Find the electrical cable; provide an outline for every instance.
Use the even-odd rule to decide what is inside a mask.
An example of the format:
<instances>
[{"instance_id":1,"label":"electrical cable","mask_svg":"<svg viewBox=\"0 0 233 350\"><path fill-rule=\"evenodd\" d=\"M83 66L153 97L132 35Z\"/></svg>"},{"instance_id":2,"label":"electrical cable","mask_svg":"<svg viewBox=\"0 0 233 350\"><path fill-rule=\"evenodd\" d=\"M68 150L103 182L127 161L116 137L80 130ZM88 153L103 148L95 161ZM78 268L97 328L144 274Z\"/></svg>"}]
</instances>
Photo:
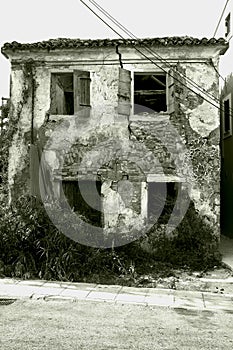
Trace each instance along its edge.
<instances>
[{"instance_id":1,"label":"electrical cable","mask_svg":"<svg viewBox=\"0 0 233 350\"><path fill-rule=\"evenodd\" d=\"M95 1L93 0L89 0L90 4L91 3L109 19L123 31L128 35L132 38L131 39L139 40L136 36L118 21ZM196 88L203 93L205 93L208 97L212 99L216 102L218 102L218 99L195 82L181 73L182 72L177 72L175 73L186 79L192 86ZM151 53L154 57L158 59L164 63L172 70L174 70L173 66L166 60L161 56L153 51L152 49L145 45L142 45L145 49ZM216 67L214 65L215 70L220 77L220 73L218 72Z\"/></svg>"},{"instance_id":2,"label":"electrical cable","mask_svg":"<svg viewBox=\"0 0 233 350\"><path fill-rule=\"evenodd\" d=\"M216 68L212 59L210 59L210 64L211 64L218 75L220 79L221 78L224 82L225 84L226 80L219 72L217 68Z\"/></svg>"},{"instance_id":3,"label":"electrical cable","mask_svg":"<svg viewBox=\"0 0 233 350\"><path fill-rule=\"evenodd\" d=\"M214 32L213 36L214 38L216 34L220 24L226 8L229 1L230 0L226 0L226 2L224 8L222 12L216 28Z\"/></svg>"},{"instance_id":4,"label":"electrical cable","mask_svg":"<svg viewBox=\"0 0 233 350\"><path fill-rule=\"evenodd\" d=\"M213 102L202 96L198 93L185 84L175 77L170 74L172 73L167 72L163 67L159 66L156 62L152 61L150 57L146 56L143 52L136 47L134 47L137 52L138 52L153 64L157 66L159 69L163 71L167 74L171 76L182 85L194 93L198 96L203 98L203 100L204 100L216 108L220 111L222 110L221 106L214 104L214 102L218 102L220 101L215 101ZM106 25L116 34L122 39L125 40L128 40L124 38L124 37L102 18L89 6L82 0L80 0L83 4L85 6L98 18ZM200 91L203 93L201 94L207 95L206 92ZM125 26L120 25L123 27ZM210 97L208 96L207 96L208 98ZM93 0L88 0L91 1Z\"/></svg>"}]
</instances>

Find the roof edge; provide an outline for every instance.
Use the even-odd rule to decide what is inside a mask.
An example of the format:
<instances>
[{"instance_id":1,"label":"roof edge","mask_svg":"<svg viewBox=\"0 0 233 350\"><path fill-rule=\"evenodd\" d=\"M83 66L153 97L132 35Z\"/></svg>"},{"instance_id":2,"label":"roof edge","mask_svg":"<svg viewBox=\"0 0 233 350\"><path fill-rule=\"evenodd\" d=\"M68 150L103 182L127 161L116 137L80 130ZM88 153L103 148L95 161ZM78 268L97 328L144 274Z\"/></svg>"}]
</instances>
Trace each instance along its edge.
<instances>
[{"instance_id":1,"label":"roof edge","mask_svg":"<svg viewBox=\"0 0 233 350\"><path fill-rule=\"evenodd\" d=\"M10 43L6 43L2 46L1 51L4 56L8 58L7 52L21 51L32 50L45 50L49 51L56 50L70 49L94 47L109 47L118 45L125 46L158 46L162 47L177 46L215 46L222 45L223 47L220 54L224 54L230 44L223 38L216 39L212 38L208 39L204 37L205 38L200 39L187 36L175 36L173 37L159 37L155 38L133 39L73 39L65 38L49 39L49 40L31 43L19 43L15 41Z\"/></svg>"}]
</instances>

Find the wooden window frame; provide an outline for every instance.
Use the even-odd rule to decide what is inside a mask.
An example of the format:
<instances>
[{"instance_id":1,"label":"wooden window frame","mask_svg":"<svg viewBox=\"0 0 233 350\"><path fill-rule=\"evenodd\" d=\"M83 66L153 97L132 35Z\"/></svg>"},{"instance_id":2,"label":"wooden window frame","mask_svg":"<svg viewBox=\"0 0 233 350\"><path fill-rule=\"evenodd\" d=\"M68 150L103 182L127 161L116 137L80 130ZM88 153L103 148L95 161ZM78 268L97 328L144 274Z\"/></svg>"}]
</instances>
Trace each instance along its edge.
<instances>
[{"instance_id":1,"label":"wooden window frame","mask_svg":"<svg viewBox=\"0 0 233 350\"><path fill-rule=\"evenodd\" d=\"M150 182L169 183L175 183L180 186L181 189L183 185L183 183L187 182L185 178L174 175L154 174L148 174L147 177L146 181L141 183L141 214L147 222L148 218L149 220L148 213L148 196L149 198L148 189L148 185ZM177 201L174 206L179 207L179 203Z\"/></svg>"},{"instance_id":2,"label":"wooden window frame","mask_svg":"<svg viewBox=\"0 0 233 350\"><path fill-rule=\"evenodd\" d=\"M50 109L52 108L51 104L52 98L51 92L52 88L52 75L67 74L72 74L73 78L73 107L74 111L73 114L67 114L51 113L50 116L54 119L58 119L71 116L77 115L87 117L90 115L91 103L91 73L90 71L74 69L74 70L51 71L50 76ZM85 90L84 92L83 87Z\"/></svg>"},{"instance_id":3,"label":"wooden window frame","mask_svg":"<svg viewBox=\"0 0 233 350\"><path fill-rule=\"evenodd\" d=\"M167 109L166 111L156 112L159 115L168 115L174 112L175 110L175 106L174 99L175 101L174 86L174 77L173 79L174 74L172 73L175 68L175 66L168 71L168 69L164 72L160 70L151 70L139 69L131 70L131 107L132 105L131 110L130 119L135 119L139 120L138 119L146 121L147 119L150 120L155 117L151 117L150 114L144 116L136 115L134 117L134 76L135 74L148 75L160 75L164 74L166 77L166 101Z\"/></svg>"},{"instance_id":4,"label":"wooden window frame","mask_svg":"<svg viewBox=\"0 0 233 350\"><path fill-rule=\"evenodd\" d=\"M167 73L165 73L162 71L134 71L133 74L133 88L132 92L133 104L134 107L135 99L135 75L142 76L161 76L163 75L165 77L166 83L165 89L162 90L165 90L166 106L166 111L159 111L156 113L166 113L167 111L167 92L168 94L167 87Z\"/></svg>"}]
</instances>

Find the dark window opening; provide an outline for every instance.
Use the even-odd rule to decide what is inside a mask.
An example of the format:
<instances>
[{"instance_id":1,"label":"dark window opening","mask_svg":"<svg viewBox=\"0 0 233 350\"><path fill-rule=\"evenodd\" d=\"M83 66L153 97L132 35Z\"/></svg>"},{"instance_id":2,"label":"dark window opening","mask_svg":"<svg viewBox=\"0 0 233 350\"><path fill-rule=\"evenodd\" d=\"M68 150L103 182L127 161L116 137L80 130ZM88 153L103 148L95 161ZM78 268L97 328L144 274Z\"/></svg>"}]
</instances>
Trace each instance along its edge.
<instances>
[{"instance_id":1,"label":"dark window opening","mask_svg":"<svg viewBox=\"0 0 233 350\"><path fill-rule=\"evenodd\" d=\"M72 115L80 113L82 111L82 115L89 116L90 108L90 72L75 70L74 69L73 73L51 73L51 87L50 94L51 98L50 113L57 115ZM85 109L85 114L83 111Z\"/></svg>"},{"instance_id":2,"label":"dark window opening","mask_svg":"<svg viewBox=\"0 0 233 350\"><path fill-rule=\"evenodd\" d=\"M166 98L166 75L164 74L156 75L158 74L146 74L134 73L134 100L135 108L134 113L137 114L144 112L151 112L150 110L157 112L167 111Z\"/></svg>"},{"instance_id":3,"label":"dark window opening","mask_svg":"<svg viewBox=\"0 0 233 350\"><path fill-rule=\"evenodd\" d=\"M66 115L70 115L74 114L74 99L73 94L74 96L73 85L73 74L71 73L52 73L51 78L51 113L54 114Z\"/></svg>"},{"instance_id":4,"label":"dark window opening","mask_svg":"<svg viewBox=\"0 0 233 350\"><path fill-rule=\"evenodd\" d=\"M228 99L224 101L224 132L226 133L230 131L230 103L229 99Z\"/></svg>"},{"instance_id":5,"label":"dark window opening","mask_svg":"<svg viewBox=\"0 0 233 350\"><path fill-rule=\"evenodd\" d=\"M174 209L174 214L179 215L179 208L176 206L179 184L174 182L161 183L155 182L148 182L148 216L149 222L153 222L154 218L159 216L158 220L158 224L167 224ZM163 202L165 197L165 203Z\"/></svg>"},{"instance_id":6,"label":"dark window opening","mask_svg":"<svg viewBox=\"0 0 233 350\"><path fill-rule=\"evenodd\" d=\"M66 106L65 107L68 115L73 115L74 113L73 97L73 92L66 91L65 94L65 102Z\"/></svg>"},{"instance_id":7,"label":"dark window opening","mask_svg":"<svg viewBox=\"0 0 233 350\"><path fill-rule=\"evenodd\" d=\"M103 219L101 211L101 182L99 181L81 180L83 181L62 181L62 183L64 194L70 206L73 210L75 212L86 222L91 224L95 226L102 227ZM96 191L92 189L96 186Z\"/></svg>"},{"instance_id":8,"label":"dark window opening","mask_svg":"<svg viewBox=\"0 0 233 350\"><path fill-rule=\"evenodd\" d=\"M230 27L230 20L231 16L230 18L230 13L229 13L225 20L225 37L227 37L230 33L231 28Z\"/></svg>"}]
</instances>

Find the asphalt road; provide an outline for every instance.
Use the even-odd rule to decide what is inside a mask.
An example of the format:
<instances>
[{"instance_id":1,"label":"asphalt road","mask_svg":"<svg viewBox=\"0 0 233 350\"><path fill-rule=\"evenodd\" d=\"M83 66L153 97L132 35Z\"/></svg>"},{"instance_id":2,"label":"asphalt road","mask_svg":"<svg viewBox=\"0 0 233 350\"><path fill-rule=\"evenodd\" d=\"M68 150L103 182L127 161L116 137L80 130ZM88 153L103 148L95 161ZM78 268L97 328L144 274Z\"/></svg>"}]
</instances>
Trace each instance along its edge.
<instances>
[{"instance_id":1,"label":"asphalt road","mask_svg":"<svg viewBox=\"0 0 233 350\"><path fill-rule=\"evenodd\" d=\"M80 301L76 302L68 301L58 301L28 300L19 300L10 305L0 305L0 349L4 350L65 349L63 350L88 349L104 350L111 349L128 350L134 349L147 350L204 349L233 350L233 313L220 311L173 309L163 307L123 304L115 304L104 302Z\"/></svg>"}]
</instances>

